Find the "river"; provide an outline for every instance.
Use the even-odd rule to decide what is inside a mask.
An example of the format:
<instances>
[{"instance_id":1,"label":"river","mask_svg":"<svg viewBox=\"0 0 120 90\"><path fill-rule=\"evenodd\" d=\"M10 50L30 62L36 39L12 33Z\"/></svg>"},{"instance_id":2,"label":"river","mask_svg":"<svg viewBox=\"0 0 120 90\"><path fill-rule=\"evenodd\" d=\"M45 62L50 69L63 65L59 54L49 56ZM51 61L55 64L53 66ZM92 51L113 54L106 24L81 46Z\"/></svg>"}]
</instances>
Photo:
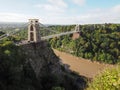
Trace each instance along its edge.
<instances>
[{"instance_id":1,"label":"river","mask_svg":"<svg viewBox=\"0 0 120 90\"><path fill-rule=\"evenodd\" d=\"M78 73L81 75L82 75L89 78L93 78L106 68L110 68L114 66L112 65L106 64L102 64L97 62L93 62L89 60L81 58L79 58L70 54L63 52L61 52L55 49L53 49L54 53L60 58L63 64L65 64L69 65L69 69Z\"/></svg>"}]
</instances>

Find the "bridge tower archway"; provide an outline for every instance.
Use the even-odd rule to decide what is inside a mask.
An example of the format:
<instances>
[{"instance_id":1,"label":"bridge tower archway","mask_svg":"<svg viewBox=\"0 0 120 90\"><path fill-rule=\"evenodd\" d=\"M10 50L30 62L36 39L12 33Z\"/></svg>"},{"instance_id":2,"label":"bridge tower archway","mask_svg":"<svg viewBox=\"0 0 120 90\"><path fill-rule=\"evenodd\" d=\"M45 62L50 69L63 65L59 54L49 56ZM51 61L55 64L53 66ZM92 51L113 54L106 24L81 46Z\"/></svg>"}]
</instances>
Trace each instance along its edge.
<instances>
[{"instance_id":1,"label":"bridge tower archway","mask_svg":"<svg viewBox=\"0 0 120 90\"><path fill-rule=\"evenodd\" d=\"M75 33L73 33L72 39L74 40L79 38L80 36L80 25L78 23L75 27Z\"/></svg>"},{"instance_id":2,"label":"bridge tower archway","mask_svg":"<svg viewBox=\"0 0 120 90\"><path fill-rule=\"evenodd\" d=\"M29 19L28 30L28 41L31 42L40 42L41 41L41 37L39 31L40 31L39 20L40 19Z\"/></svg>"},{"instance_id":3,"label":"bridge tower archway","mask_svg":"<svg viewBox=\"0 0 120 90\"><path fill-rule=\"evenodd\" d=\"M80 32L80 25L78 23L75 27L75 31L78 32Z\"/></svg>"}]
</instances>

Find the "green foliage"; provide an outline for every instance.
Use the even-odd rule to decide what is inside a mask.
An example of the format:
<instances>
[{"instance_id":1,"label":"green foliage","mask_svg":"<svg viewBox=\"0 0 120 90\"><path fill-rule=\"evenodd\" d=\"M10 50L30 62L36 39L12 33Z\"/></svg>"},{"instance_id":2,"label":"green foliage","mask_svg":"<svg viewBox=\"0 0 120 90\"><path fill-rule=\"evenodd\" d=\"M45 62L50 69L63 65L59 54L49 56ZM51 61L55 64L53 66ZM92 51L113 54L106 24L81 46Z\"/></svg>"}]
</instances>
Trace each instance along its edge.
<instances>
[{"instance_id":1,"label":"green foliage","mask_svg":"<svg viewBox=\"0 0 120 90\"><path fill-rule=\"evenodd\" d=\"M27 39L28 33L27 34L27 29L26 28L22 29L19 33L17 33L16 37L18 37L16 38L20 40L20 39L24 40L22 39Z\"/></svg>"},{"instance_id":2,"label":"green foliage","mask_svg":"<svg viewBox=\"0 0 120 90\"><path fill-rule=\"evenodd\" d=\"M36 77L31 67L25 63L26 59L25 61L26 58L23 52L19 52L21 51L19 47L15 46L13 42L11 41L4 41L4 43L1 43L0 48L0 90L26 90L30 89L33 90L37 87L34 86L34 84L37 84L32 82L37 82Z\"/></svg>"},{"instance_id":3,"label":"green foliage","mask_svg":"<svg viewBox=\"0 0 120 90\"><path fill-rule=\"evenodd\" d=\"M66 90L62 87L53 87L52 90Z\"/></svg>"},{"instance_id":4,"label":"green foliage","mask_svg":"<svg viewBox=\"0 0 120 90\"><path fill-rule=\"evenodd\" d=\"M73 35L68 35L62 36L58 38L54 38L49 40L50 44L53 48L57 48L58 49L72 54L76 56L85 58L90 59L96 61L98 61L113 64L120 62L120 57L119 59L120 51L120 25L118 24L97 24L95 25L81 25L81 30L80 34L81 34L80 38L76 39L77 40L72 40L71 37ZM71 30L74 26L51 26L58 29L56 30L63 31L67 31ZM66 29L67 28L69 29Z\"/></svg>"},{"instance_id":5,"label":"green foliage","mask_svg":"<svg viewBox=\"0 0 120 90\"><path fill-rule=\"evenodd\" d=\"M6 33L4 33L4 32L0 31L0 36Z\"/></svg>"},{"instance_id":6,"label":"green foliage","mask_svg":"<svg viewBox=\"0 0 120 90\"><path fill-rule=\"evenodd\" d=\"M116 67L118 68L110 69L106 70L95 78L91 84L90 82L89 88L86 90L120 90L120 67Z\"/></svg>"},{"instance_id":7,"label":"green foliage","mask_svg":"<svg viewBox=\"0 0 120 90\"><path fill-rule=\"evenodd\" d=\"M42 78L41 76L41 81L42 89L45 90L51 90L53 86L59 85L59 82L57 77L56 76L56 75L51 74L48 74L44 75Z\"/></svg>"},{"instance_id":8,"label":"green foliage","mask_svg":"<svg viewBox=\"0 0 120 90\"><path fill-rule=\"evenodd\" d=\"M12 53L8 50L6 50L3 52L7 55L10 55Z\"/></svg>"}]
</instances>

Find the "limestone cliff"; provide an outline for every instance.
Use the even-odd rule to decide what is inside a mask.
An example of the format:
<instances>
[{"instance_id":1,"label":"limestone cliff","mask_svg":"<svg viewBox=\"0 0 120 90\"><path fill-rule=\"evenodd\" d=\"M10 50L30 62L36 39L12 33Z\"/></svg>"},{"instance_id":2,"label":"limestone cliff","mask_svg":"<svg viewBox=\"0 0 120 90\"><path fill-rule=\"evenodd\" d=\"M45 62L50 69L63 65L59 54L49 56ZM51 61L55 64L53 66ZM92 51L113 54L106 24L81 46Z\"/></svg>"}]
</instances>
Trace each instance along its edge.
<instances>
[{"instance_id":1,"label":"limestone cliff","mask_svg":"<svg viewBox=\"0 0 120 90\"><path fill-rule=\"evenodd\" d=\"M29 43L21 46L23 51L27 57L27 62L31 62L30 63L37 77L42 75L43 74L47 72L47 73L51 73L56 74L54 73L59 74L61 74L61 69L59 61L59 59L54 53L51 48L48 47L47 44L48 46L47 42L43 41L42 41L38 43Z\"/></svg>"},{"instance_id":2,"label":"limestone cliff","mask_svg":"<svg viewBox=\"0 0 120 90\"><path fill-rule=\"evenodd\" d=\"M65 89L66 90L83 90L84 87L85 89L86 82L83 77L77 75L68 69L67 70L64 66L64 64L61 64L60 59L54 54L53 50L49 47L48 46L47 42L46 41L42 41L38 43L30 43L23 45L19 46L21 47L22 54L23 52L26 58L26 64L28 64L29 63L33 70L35 74L37 79L38 79L39 85L41 89L39 90L52 90L52 88L50 87L57 86L64 87Z\"/></svg>"}]
</instances>

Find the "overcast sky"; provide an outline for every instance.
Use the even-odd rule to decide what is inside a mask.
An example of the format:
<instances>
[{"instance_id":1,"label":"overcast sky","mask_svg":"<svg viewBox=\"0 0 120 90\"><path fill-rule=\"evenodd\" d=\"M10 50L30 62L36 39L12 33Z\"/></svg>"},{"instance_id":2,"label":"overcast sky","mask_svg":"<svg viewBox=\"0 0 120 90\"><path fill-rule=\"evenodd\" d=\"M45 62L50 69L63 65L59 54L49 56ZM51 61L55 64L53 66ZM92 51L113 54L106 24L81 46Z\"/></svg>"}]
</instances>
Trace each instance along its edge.
<instances>
[{"instance_id":1,"label":"overcast sky","mask_svg":"<svg viewBox=\"0 0 120 90\"><path fill-rule=\"evenodd\" d=\"M101 23L120 23L120 0L0 0L0 22L27 22L29 18L36 18L40 19L40 22L44 24L82 24Z\"/></svg>"}]
</instances>

